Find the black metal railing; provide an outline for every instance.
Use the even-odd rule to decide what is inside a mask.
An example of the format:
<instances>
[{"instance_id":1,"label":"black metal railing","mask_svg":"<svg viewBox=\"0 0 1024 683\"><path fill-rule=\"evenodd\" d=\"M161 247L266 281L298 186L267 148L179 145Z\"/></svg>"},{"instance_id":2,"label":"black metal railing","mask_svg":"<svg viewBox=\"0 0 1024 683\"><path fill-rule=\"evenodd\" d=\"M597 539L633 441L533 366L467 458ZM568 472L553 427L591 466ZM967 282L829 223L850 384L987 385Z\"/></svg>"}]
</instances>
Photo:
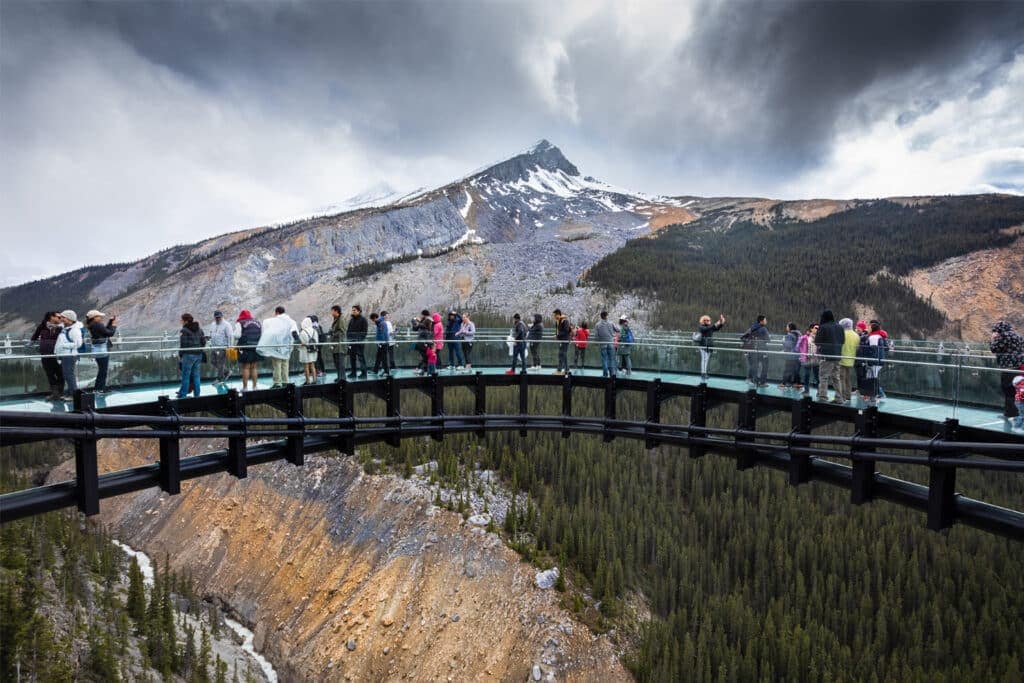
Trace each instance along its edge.
<instances>
[{"instance_id":1,"label":"black metal railing","mask_svg":"<svg viewBox=\"0 0 1024 683\"><path fill-rule=\"evenodd\" d=\"M98 514L101 499L154 487L176 495L183 480L224 472L244 479L250 466L281 459L301 467L306 453L335 450L352 455L359 444L384 443L397 446L402 439L424 435L441 441L446 434L518 431L524 436L530 431L590 434L609 442L616 438L639 439L650 449L665 444L686 447L694 459L711 451L734 456L739 470L761 465L784 471L792 485L821 481L849 489L854 505L882 498L925 512L929 529L943 530L958 522L1016 539L1024 539L1024 513L966 497L955 492L958 469L1024 473L1024 437L961 426L954 419L938 422L823 403L699 385L684 385L654 380L526 374L477 374L421 376L336 383L216 395L172 401L163 396L159 401L97 410L91 394L77 392L73 413L3 412L0 428L0 446L52 439L71 439L75 445L76 479L0 495L0 523L75 505L86 515ZM159 443L159 462L99 475L96 443L109 439L156 439ZM560 388L561 414L529 415L530 387ZM517 414L487 413L487 390L491 387L513 388L519 393ZM603 391L602 416L573 416L573 396L577 387ZM877 463L895 463L928 469L928 485L900 480L877 472ZM474 414L452 415L445 411L446 389L462 386L474 393ZM645 420L618 419L617 397L628 391L645 396ZM662 403L677 396L689 399L689 424L662 424ZM181 458L182 440L226 438L227 449ZM402 415L402 391L417 391L430 397L430 415ZM708 427L708 410L723 403L737 404L736 427ZM385 415L378 417L355 416L355 395L368 393L385 401ZM303 399L324 399L338 408L336 417L304 416ZM780 411L790 415L790 431L758 431L758 419ZM850 436L815 434L814 429L835 422L853 423L856 432ZM283 412L281 417L248 417L246 406L269 405ZM881 438L880 434L917 434L924 438ZM255 439L275 441L250 444Z\"/></svg>"}]
</instances>

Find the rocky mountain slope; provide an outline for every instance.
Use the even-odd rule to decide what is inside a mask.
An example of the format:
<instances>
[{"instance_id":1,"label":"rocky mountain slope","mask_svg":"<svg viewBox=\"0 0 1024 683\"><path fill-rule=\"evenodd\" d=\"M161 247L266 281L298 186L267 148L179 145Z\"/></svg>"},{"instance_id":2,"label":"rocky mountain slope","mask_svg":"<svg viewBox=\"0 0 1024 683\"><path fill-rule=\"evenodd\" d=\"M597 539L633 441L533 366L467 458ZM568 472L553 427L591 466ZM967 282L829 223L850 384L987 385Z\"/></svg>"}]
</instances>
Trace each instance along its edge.
<instances>
[{"instance_id":1,"label":"rocky mountain slope","mask_svg":"<svg viewBox=\"0 0 1024 683\"><path fill-rule=\"evenodd\" d=\"M546 680L629 680L608 639L594 636L558 605L558 593L536 587L536 570L523 562L496 535L433 506L427 485L393 476L366 476L352 459L331 455L309 458L303 469L279 462L251 469L247 479L237 480L226 474L183 483L181 496L169 497L153 490L105 501L100 519L115 536L159 558L169 553L173 569L189 568L206 594L216 598L256 632L255 645L274 665L284 681L353 680L527 680L537 672ZM104 471L142 464L153 445L120 443L117 448L100 448ZM196 441L189 455L218 445Z\"/></svg>"},{"instance_id":2,"label":"rocky mountain slope","mask_svg":"<svg viewBox=\"0 0 1024 683\"><path fill-rule=\"evenodd\" d=\"M586 178L551 144L543 140L529 150L438 189L420 192L391 203L305 219L277 227L258 228L166 250L135 263L92 268L3 290L0 323L8 326L35 320L44 301L55 306L97 307L117 313L126 327L137 330L173 329L181 312L191 311L203 317L217 307L233 311L246 307L261 317L280 303L302 312L325 312L332 303L376 303L402 315L432 305L466 302L478 306L527 305L551 288L574 281L586 267L632 238L648 232L650 216L676 207L672 199L653 200ZM373 204L388 193L377 189L369 199L355 197L352 202ZM376 270L379 278L360 274Z\"/></svg>"}]
</instances>

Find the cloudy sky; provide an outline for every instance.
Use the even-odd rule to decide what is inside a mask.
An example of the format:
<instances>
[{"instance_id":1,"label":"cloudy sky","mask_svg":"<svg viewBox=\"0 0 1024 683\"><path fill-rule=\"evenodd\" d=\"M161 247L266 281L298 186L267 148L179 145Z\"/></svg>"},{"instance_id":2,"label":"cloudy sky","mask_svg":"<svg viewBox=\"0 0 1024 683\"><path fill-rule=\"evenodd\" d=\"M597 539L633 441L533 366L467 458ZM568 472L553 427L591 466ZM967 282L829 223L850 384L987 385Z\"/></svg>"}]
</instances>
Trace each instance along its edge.
<instances>
[{"instance_id":1,"label":"cloudy sky","mask_svg":"<svg viewBox=\"0 0 1024 683\"><path fill-rule=\"evenodd\" d=\"M169 245L306 214L384 182L400 190L441 184L547 137L585 173L617 185L653 193L801 197L844 197L1024 190L1024 3L628 2L292 2L2 2L0 7L0 215L5 247L0 254L0 286L91 264L134 259Z\"/></svg>"}]
</instances>

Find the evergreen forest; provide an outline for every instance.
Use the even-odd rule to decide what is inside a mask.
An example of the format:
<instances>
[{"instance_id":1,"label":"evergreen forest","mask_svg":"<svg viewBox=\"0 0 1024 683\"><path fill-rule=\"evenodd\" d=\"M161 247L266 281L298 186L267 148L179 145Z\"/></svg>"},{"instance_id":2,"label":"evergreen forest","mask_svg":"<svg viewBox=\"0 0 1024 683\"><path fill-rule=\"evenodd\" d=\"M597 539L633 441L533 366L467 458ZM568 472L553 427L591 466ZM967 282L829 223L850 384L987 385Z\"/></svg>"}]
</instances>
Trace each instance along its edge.
<instances>
[{"instance_id":1,"label":"evergreen forest","mask_svg":"<svg viewBox=\"0 0 1024 683\"><path fill-rule=\"evenodd\" d=\"M670 226L653 237L636 239L597 263L589 272L585 281L615 293L640 292L658 299L653 322L667 329L692 329L701 315L725 313L733 329L747 328L759 313L767 315L771 327L778 332L790 320L803 329L809 322L818 320L823 309L830 308L840 317L853 317L857 304L872 308L888 332L922 339L943 325L944 315L920 297L900 279L915 268L927 267L964 253L1011 244L1018 236L1011 228L1024 225L1024 198L995 195L937 197L911 206L887 200L872 201L809 223L784 217L778 205L773 219L764 225L742 220L723 231L719 215L711 214L693 223Z\"/></svg>"}]
</instances>

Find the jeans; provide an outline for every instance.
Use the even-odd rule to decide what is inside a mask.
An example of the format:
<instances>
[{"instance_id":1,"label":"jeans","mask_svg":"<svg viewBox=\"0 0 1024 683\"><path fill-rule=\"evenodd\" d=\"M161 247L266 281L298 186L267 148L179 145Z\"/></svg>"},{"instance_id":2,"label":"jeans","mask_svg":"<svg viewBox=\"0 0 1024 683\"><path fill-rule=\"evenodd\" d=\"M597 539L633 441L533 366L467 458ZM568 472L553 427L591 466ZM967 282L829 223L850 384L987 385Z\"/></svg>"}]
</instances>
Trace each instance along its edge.
<instances>
[{"instance_id":1,"label":"jeans","mask_svg":"<svg viewBox=\"0 0 1024 683\"><path fill-rule=\"evenodd\" d=\"M569 341L560 341L558 345L558 352L557 371L569 372L568 356Z\"/></svg>"},{"instance_id":2,"label":"jeans","mask_svg":"<svg viewBox=\"0 0 1024 683\"><path fill-rule=\"evenodd\" d=\"M711 355L711 350L707 348L699 348L700 356L700 373L702 377L706 377L708 374L708 368Z\"/></svg>"},{"instance_id":3,"label":"jeans","mask_svg":"<svg viewBox=\"0 0 1024 683\"><path fill-rule=\"evenodd\" d=\"M526 359L526 342L516 342L513 347L512 364L511 369L515 372L516 366L517 358L521 360L521 363L523 372L527 372Z\"/></svg>"},{"instance_id":4,"label":"jeans","mask_svg":"<svg viewBox=\"0 0 1024 683\"><path fill-rule=\"evenodd\" d=\"M630 354L619 354L619 369L624 370L628 373L632 373L631 358Z\"/></svg>"},{"instance_id":5,"label":"jeans","mask_svg":"<svg viewBox=\"0 0 1024 683\"><path fill-rule=\"evenodd\" d=\"M282 386L288 384L289 379L288 370L289 359L283 358L271 357L271 361L273 377L273 384Z\"/></svg>"},{"instance_id":6,"label":"jeans","mask_svg":"<svg viewBox=\"0 0 1024 683\"><path fill-rule=\"evenodd\" d=\"M65 391L66 395L73 395L77 388L77 383L75 373L78 357L76 356L61 356L60 361L62 374L65 387Z\"/></svg>"},{"instance_id":7,"label":"jeans","mask_svg":"<svg viewBox=\"0 0 1024 683\"><path fill-rule=\"evenodd\" d=\"M106 389L109 363L109 356L107 353L107 346L106 342L94 342L92 346L95 361L97 365L97 376L93 387L93 391L102 391Z\"/></svg>"},{"instance_id":8,"label":"jeans","mask_svg":"<svg viewBox=\"0 0 1024 683\"><path fill-rule=\"evenodd\" d=\"M827 400L828 396L828 388L830 383L836 391L836 399L841 399L841 381L839 377L840 371L838 361L832 360L822 360L820 364L820 379L817 394L818 400Z\"/></svg>"},{"instance_id":9,"label":"jeans","mask_svg":"<svg viewBox=\"0 0 1024 683\"><path fill-rule=\"evenodd\" d=\"M615 377L617 373L615 355L615 351L611 343L601 344L602 376L607 377Z\"/></svg>"},{"instance_id":10,"label":"jeans","mask_svg":"<svg viewBox=\"0 0 1024 683\"><path fill-rule=\"evenodd\" d=\"M759 384L763 384L767 382L768 366L768 354L763 352L752 352L747 354L747 362L748 368L747 375L747 379L752 382Z\"/></svg>"},{"instance_id":11,"label":"jeans","mask_svg":"<svg viewBox=\"0 0 1024 683\"><path fill-rule=\"evenodd\" d=\"M796 358L787 358L785 362L784 370L782 378L782 384L787 385L793 385L800 382L799 371L799 360Z\"/></svg>"},{"instance_id":12,"label":"jeans","mask_svg":"<svg viewBox=\"0 0 1024 683\"><path fill-rule=\"evenodd\" d=\"M178 398L183 398L187 396L191 387L195 397L200 396L200 371L202 360L202 354L192 353L185 353L180 356L181 372L181 384L178 393Z\"/></svg>"},{"instance_id":13,"label":"jeans","mask_svg":"<svg viewBox=\"0 0 1024 683\"><path fill-rule=\"evenodd\" d=\"M585 356L586 348L575 347L574 352L574 358L573 365L578 369L584 368L585 364Z\"/></svg>"},{"instance_id":14,"label":"jeans","mask_svg":"<svg viewBox=\"0 0 1024 683\"><path fill-rule=\"evenodd\" d=\"M815 364L816 365L803 364L801 367L801 384L803 384L805 393L809 393L810 386L819 384L819 366Z\"/></svg>"},{"instance_id":15,"label":"jeans","mask_svg":"<svg viewBox=\"0 0 1024 683\"><path fill-rule=\"evenodd\" d=\"M1024 402L1018 401L1014 403L1019 415L1015 419L1013 424L1015 429L1020 429L1024 428Z\"/></svg>"},{"instance_id":16,"label":"jeans","mask_svg":"<svg viewBox=\"0 0 1024 683\"><path fill-rule=\"evenodd\" d=\"M448 348L449 366L463 366L465 363L462 350L462 342L457 340L451 340L447 342Z\"/></svg>"},{"instance_id":17,"label":"jeans","mask_svg":"<svg viewBox=\"0 0 1024 683\"><path fill-rule=\"evenodd\" d=\"M41 363L45 372L50 389L57 393L63 392L64 386L64 380L60 361L55 356L46 356L41 359Z\"/></svg>"}]
</instances>

